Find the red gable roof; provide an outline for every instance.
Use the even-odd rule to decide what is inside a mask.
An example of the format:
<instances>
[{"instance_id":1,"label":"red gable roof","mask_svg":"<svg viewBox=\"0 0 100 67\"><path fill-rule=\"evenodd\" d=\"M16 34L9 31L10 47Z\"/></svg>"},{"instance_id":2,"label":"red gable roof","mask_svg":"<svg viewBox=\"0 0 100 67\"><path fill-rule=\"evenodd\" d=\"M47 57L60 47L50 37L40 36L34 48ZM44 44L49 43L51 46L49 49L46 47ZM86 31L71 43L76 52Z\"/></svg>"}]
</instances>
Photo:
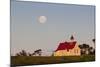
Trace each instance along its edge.
<instances>
[{"instance_id":1,"label":"red gable roof","mask_svg":"<svg viewBox=\"0 0 100 67\"><path fill-rule=\"evenodd\" d=\"M75 47L76 41L72 42L68 42L60 43L56 51L61 50L65 50L66 48L68 52L70 50L68 49L73 49Z\"/></svg>"}]
</instances>

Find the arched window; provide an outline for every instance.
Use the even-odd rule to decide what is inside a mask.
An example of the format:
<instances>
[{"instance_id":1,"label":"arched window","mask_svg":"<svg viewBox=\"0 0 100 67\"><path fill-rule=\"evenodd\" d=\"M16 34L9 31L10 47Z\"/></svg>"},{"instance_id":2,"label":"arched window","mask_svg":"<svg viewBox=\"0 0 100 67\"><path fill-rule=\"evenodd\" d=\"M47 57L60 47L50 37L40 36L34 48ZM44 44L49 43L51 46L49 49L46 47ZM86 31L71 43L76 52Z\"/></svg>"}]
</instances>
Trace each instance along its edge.
<instances>
[{"instance_id":1,"label":"arched window","mask_svg":"<svg viewBox=\"0 0 100 67\"><path fill-rule=\"evenodd\" d=\"M76 55L78 53L78 49L75 49L74 52Z\"/></svg>"},{"instance_id":2,"label":"arched window","mask_svg":"<svg viewBox=\"0 0 100 67\"><path fill-rule=\"evenodd\" d=\"M77 52L78 54L78 50L77 48Z\"/></svg>"}]
</instances>

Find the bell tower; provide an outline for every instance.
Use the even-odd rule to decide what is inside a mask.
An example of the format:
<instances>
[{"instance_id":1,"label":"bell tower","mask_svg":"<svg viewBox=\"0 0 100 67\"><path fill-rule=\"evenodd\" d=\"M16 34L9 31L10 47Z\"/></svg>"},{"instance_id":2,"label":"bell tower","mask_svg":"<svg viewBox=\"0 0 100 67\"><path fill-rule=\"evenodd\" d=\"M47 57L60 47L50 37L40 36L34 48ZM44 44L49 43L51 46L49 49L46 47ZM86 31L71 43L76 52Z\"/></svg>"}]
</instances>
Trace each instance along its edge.
<instances>
[{"instance_id":1,"label":"bell tower","mask_svg":"<svg viewBox=\"0 0 100 67\"><path fill-rule=\"evenodd\" d=\"M72 35L71 34L70 40L73 41L74 40L74 36Z\"/></svg>"}]
</instances>

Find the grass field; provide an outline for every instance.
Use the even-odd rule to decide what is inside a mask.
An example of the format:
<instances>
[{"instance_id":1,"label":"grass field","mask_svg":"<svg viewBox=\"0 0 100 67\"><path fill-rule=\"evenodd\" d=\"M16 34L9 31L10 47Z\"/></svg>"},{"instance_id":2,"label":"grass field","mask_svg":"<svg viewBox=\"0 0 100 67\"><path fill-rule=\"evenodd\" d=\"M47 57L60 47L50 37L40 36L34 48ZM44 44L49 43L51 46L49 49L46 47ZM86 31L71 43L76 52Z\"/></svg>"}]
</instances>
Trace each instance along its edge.
<instances>
[{"instance_id":1,"label":"grass field","mask_svg":"<svg viewBox=\"0 0 100 67\"><path fill-rule=\"evenodd\" d=\"M11 56L11 66L19 66L30 65L34 65L47 64L51 64L62 63L66 63L79 62L84 62L91 61L95 61L95 56L93 55L85 55L83 56L65 56L61 57L47 56Z\"/></svg>"}]
</instances>

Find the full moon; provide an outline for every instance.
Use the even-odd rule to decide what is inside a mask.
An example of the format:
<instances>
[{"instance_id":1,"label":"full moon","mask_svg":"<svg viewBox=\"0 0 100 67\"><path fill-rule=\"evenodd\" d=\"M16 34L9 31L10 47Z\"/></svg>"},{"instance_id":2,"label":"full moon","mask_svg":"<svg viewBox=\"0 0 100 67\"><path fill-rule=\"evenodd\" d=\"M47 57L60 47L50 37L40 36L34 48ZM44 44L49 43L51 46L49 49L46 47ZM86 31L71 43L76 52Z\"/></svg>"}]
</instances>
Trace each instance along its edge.
<instances>
[{"instance_id":1,"label":"full moon","mask_svg":"<svg viewBox=\"0 0 100 67\"><path fill-rule=\"evenodd\" d=\"M40 24L41 23L45 23L47 21L47 17L45 16L39 16L38 20Z\"/></svg>"}]
</instances>

